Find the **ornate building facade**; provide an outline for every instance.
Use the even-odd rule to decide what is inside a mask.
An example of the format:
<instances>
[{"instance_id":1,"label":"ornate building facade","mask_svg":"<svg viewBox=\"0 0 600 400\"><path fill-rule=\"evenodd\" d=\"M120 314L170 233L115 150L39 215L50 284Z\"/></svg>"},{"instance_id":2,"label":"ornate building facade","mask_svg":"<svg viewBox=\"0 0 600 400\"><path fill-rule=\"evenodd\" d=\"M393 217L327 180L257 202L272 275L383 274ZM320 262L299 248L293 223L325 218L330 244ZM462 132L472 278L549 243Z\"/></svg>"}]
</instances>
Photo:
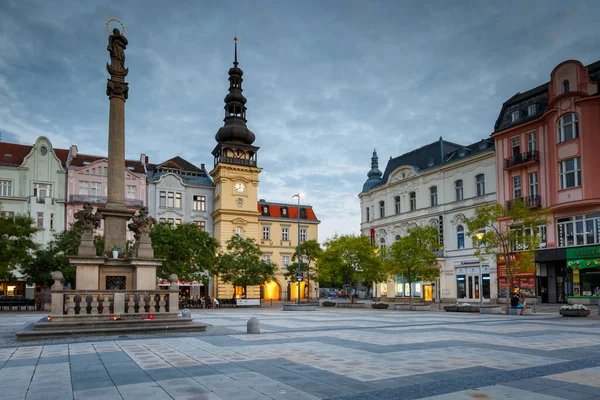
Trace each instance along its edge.
<instances>
[{"instance_id":1,"label":"ornate building facade","mask_svg":"<svg viewBox=\"0 0 600 400\"><path fill-rule=\"evenodd\" d=\"M389 160L384 173L379 170L377 153L374 151L368 177L359 196L361 207L361 234L370 236L372 241L381 247L389 245L407 233L409 227L430 225L437 228L443 249L438 255L440 278L435 282L415 282L410 288L401 275L375 286L375 296L392 301L401 301L412 294L426 302L441 298L442 302L471 301L478 300L481 289L485 302L495 302L497 297L496 282L496 263L494 257L487 257L481 264L482 282L479 282L480 262L474 255L475 249L464 224L465 219L472 217L477 206L496 202L495 161L493 140L484 140L465 146L441 139L395 158Z\"/></svg>"},{"instance_id":2,"label":"ornate building facade","mask_svg":"<svg viewBox=\"0 0 600 400\"><path fill-rule=\"evenodd\" d=\"M557 65L550 75L550 81L533 89L515 95L504 103L497 119L492 136L495 141L498 201L508 207L519 198L533 209L546 206L551 212L547 225L538 228L542 246L536 252L536 271L517 278L513 284L529 296L538 298L543 302L562 302L571 301L595 305L600 297L600 198L600 182L595 175L600 169L595 149L600 148L600 61L585 66L578 61L570 60Z\"/></svg>"}]
</instances>

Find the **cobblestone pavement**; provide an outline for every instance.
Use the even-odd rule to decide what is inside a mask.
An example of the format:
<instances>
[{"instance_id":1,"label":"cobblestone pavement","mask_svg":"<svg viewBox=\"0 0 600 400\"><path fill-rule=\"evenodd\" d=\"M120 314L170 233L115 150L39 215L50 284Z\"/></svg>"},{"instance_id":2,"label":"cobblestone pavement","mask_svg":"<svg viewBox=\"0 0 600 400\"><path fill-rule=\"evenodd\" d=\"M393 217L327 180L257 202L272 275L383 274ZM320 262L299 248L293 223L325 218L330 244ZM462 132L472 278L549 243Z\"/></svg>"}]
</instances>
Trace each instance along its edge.
<instances>
[{"instance_id":1,"label":"cobblestone pavement","mask_svg":"<svg viewBox=\"0 0 600 400\"><path fill-rule=\"evenodd\" d=\"M556 313L527 316L513 316L431 312L423 313L397 312L388 310L324 309L314 312L284 312L271 308L263 309L195 310L192 317L210 324L213 334L146 336L53 341L15 345L12 336L15 330L40 318L40 314L0 313L0 375L1 399L236 399L424 399L600 399L600 317L576 318L560 318ZM262 335L245 335L246 322L252 315L260 319Z\"/></svg>"}]
</instances>

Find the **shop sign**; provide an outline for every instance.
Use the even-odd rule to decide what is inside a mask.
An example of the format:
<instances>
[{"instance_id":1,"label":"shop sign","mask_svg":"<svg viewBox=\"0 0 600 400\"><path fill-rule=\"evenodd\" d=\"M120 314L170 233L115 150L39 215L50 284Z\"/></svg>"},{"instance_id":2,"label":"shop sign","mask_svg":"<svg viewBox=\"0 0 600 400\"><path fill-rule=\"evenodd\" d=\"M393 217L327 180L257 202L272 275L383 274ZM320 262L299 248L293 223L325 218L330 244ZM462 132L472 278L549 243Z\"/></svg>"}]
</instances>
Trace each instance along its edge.
<instances>
[{"instance_id":1,"label":"shop sign","mask_svg":"<svg viewBox=\"0 0 600 400\"><path fill-rule=\"evenodd\" d=\"M566 249L566 257L569 261L569 259L592 258L596 258L600 259L600 246L588 246L590 247L570 248Z\"/></svg>"},{"instance_id":2,"label":"shop sign","mask_svg":"<svg viewBox=\"0 0 600 400\"><path fill-rule=\"evenodd\" d=\"M593 268L600 267L600 257L597 259L584 259L568 260L567 263L567 267L575 269Z\"/></svg>"},{"instance_id":3,"label":"shop sign","mask_svg":"<svg viewBox=\"0 0 600 400\"><path fill-rule=\"evenodd\" d=\"M481 262L479 261L462 261L461 260L460 265L477 265Z\"/></svg>"},{"instance_id":4,"label":"shop sign","mask_svg":"<svg viewBox=\"0 0 600 400\"><path fill-rule=\"evenodd\" d=\"M466 274L466 269L464 268L457 268L456 271L456 275L462 275Z\"/></svg>"},{"instance_id":5,"label":"shop sign","mask_svg":"<svg viewBox=\"0 0 600 400\"><path fill-rule=\"evenodd\" d=\"M468 276L469 275L478 275L479 273L479 268L477 267L471 267L467 269Z\"/></svg>"}]
</instances>

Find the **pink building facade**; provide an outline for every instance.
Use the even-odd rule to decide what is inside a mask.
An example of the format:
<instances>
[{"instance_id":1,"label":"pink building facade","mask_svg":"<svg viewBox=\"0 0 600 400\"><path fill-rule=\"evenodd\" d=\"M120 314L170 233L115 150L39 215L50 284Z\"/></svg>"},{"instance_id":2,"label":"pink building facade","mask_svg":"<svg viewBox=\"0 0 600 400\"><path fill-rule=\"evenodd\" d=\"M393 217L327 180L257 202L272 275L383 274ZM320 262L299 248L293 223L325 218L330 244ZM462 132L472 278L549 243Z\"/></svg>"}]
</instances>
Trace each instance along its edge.
<instances>
[{"instance_id":1,"label":"pink building facade","mask_svg":"<svg viewBox=\"0 0 600 400\"><path fill-rule=\"evenodd\" d=\"M90 202L96 208L103 207L107 200L107 182L108 160L104 157L87 155L78 153L77 146L71 146L66 164L67 168L67 194L66 221L68 230L75 221L74 215L86 202ZM125 179L125 202L132 211L138 210L143 206L147 206L147 193L146 174L148 158L142 154L140 161L126 160L126 167L123 172ZM104 227L103 220L96 233L102 235ZM128 231L127 240L133 240L133 234Z\"/></svg>"},{"instance_id":2,"label":"pink building facade","mask_svg":"<svg viewBox=\"0 0 600 400\"><path fill-rule=\"evenodd\" d=\"M587 66L572 60L557 65L550 75L550 82L523 93L518 93L504 103L493 134L496 146L497 201L509 208L516 199L521 199L532 208L547 207L551 212L547 225L538 227L542 243L536 254L536 272L525 285L535 284L534 295L544 302L574 302L596 304L600 296L600 180L597 176L600 172L600 95L599 91L600 61Z\"/></svg>"}]
</instances>

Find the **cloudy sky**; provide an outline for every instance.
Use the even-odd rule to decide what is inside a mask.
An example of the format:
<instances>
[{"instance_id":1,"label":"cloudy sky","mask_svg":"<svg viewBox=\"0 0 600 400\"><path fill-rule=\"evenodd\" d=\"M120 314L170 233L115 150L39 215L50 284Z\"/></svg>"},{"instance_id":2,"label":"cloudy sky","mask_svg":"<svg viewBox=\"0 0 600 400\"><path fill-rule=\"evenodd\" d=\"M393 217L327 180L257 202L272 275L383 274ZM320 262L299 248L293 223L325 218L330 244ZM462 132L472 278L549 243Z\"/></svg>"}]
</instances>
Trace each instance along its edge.
<instances>
[{"instance_id":1,"label":"cloudy sky","mask_svg":"<svg viewBox=\"0 0 600 400\"><path fill-rule=\"evenodd\" d=\"M320 240L338 234L360 231L359 193L366 178L373 148L377 148L382 171L388 159L440 138L467 144L489 136L502 103L517 92L524 91L547 81L554 66L567 59L578 59L586 65L600 59L600 42L595 1L374 1L204 1L51 1L1 0L0 5L0 130L3 140L31 144L41 135L49 137L55 148L76 144L82 153L106 155L108 116L105 64L109 59L105 21L115 17L126 24L129 99L126 104L126 157L136 159L144 152L157 163L178 155L194 163L211 167L215 133L223 123L223 99L228 89L227 72L233 57L234 20L238 21L240 67L244 70L244 93L248 100L248 127L257 135L261 173L260 198L289 201L294 193L304 191L321 221Z\"/></svg>"}]
</instances>

